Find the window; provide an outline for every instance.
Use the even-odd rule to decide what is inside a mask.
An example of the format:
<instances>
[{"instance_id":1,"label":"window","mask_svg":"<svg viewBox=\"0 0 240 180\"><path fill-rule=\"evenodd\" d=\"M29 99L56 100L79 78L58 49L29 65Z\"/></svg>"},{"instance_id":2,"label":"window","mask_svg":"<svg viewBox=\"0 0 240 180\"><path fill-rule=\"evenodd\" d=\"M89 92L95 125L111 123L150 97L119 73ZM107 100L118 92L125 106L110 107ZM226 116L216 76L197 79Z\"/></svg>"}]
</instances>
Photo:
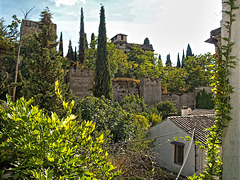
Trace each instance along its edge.
<instances>
[{"instance_id":1,"label":"window","mask_svg":"<svg viewBox=\"0 0 240 180\"><path fill-rule=\"evenodd\" d=\"M121 36L121 40L125 39L124 38L122 34Z\"/></svg>"},{"instance_id":2,"label":"window","mask_svg":"<svg viewBox=\"0 0 240 180\"><path fill-rule=\"evenodd\" d=\"M174 144L174 163L182 165L181 164L183 163L184 157L184 143L180 143L180 142L179 142L174 141L170 143L173 144Z\"/></svg>"}]
</instances>

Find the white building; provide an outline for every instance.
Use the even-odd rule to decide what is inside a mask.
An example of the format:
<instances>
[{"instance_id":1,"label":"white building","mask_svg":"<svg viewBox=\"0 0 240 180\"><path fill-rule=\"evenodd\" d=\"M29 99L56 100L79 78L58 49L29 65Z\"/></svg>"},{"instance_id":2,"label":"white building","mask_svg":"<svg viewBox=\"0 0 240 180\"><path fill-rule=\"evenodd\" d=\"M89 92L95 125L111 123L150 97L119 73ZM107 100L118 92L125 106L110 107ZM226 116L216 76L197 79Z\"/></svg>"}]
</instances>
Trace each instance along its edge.
<instances>
[{"instance_id":1,"label":"white building","mask_svg":"<svg viewBox=\"0 0 240 180\"><path fill-rule=\"evenodd\" d=\"M184 167L181 174L185 176L190 176L196 173L200 173L204 170L206 163L206 149L201 149L199 145L195 145L195 141L199 141L205 146L207 138L208 133L205 129L210 127L214 124L215 118L214 114L207 115L201 115L179 116L175 116L169 117L165 120L158 124L150 128L150 137L156 139L154 143L154 149L157 153L157 161L161 166L173 172L178 173L182 165L185 158L187 159ZM191 141L187 141L183 139L183 136L186 140L186 137L192 137L193 129L195 129L193 142L187 158L187 156L187 150L189 147Z\"/></svg>"}]
</instances>

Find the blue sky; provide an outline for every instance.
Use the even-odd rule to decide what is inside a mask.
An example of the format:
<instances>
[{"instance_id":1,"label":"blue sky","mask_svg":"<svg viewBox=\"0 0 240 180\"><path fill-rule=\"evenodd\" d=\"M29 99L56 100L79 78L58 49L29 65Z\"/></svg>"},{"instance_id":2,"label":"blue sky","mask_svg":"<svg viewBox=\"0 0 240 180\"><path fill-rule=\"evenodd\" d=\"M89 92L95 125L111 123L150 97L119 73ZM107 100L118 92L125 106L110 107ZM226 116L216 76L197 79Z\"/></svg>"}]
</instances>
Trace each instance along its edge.
<instances>
[{"instance_id":1,"label":"blue sky","mask_svg":"<svg viewBox=\"0 0 240 180\"><path fill-rule=\"evenodd\" d=\"M80 10L83 6L84 12L85 33L87 33L88 41L90 41L91 33L98 34L100 4L104 4L106 17L107 37L110 38L119 33L128 34L128 42L142 44L145 38L148 37L154 48L156 53L160 53L164 63L168 54L170 53L172 62L176 65L177 53L180 53L181 58L183 49L186 51L187 45L189 43L194 54L203 54L207 52L214 52L214 46L203 42L210 37L210 31L220 26L221 14L221 0L133 0L27 0L0 0L0 17L3 17L10 24L12 14L17 14L19 19L23 19L23 14L20 9L24 11L28 10L35 6L29 16L30 20L38 21L40 13L47 5L53 15L53 22L57 24L58 37L62 30L64 43L64 52L66 55L69 38L74 46L78 46Z\"/></svg>"}]
</instances>

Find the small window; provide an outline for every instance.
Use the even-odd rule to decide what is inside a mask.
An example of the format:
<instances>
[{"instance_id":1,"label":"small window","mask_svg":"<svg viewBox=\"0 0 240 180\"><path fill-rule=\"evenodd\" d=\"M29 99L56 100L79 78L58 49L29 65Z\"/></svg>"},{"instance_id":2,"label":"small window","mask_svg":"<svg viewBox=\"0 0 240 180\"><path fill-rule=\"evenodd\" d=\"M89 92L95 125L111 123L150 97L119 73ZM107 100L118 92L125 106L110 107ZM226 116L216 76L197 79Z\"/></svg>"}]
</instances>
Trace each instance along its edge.
<instances>
[{"instance_id":1,"label":"small window","mask_svg":"<svg viewBox=\"0 0 240 180\"><path fill-rule=\"evenodd\" d=\"M184 143L179 142L175 141L173 141L170 143L174 145L174 163L182 165L181 164L183 163L184 155Z\"/></svg>"},{"instance_id":2,"label":"small window","mask_svg":"<svg viewBox=\"0 0 240 180\"><path fill-rule=\"evenodd\" d=\"M121 35L121 39L122 41L124 37L122 36L124 35Z\"/></svg>"},{"instance_id":3,"label":"small window","mask_svg":"<svg viewBox=\"0 0 240 180\"><path fill-rule=\"evenodd\" d=\"M174 147L174 163L182 165L181 164L183 163L184 155L184 145L179 145L175 144Z\"/></svg>"}]
</instances>

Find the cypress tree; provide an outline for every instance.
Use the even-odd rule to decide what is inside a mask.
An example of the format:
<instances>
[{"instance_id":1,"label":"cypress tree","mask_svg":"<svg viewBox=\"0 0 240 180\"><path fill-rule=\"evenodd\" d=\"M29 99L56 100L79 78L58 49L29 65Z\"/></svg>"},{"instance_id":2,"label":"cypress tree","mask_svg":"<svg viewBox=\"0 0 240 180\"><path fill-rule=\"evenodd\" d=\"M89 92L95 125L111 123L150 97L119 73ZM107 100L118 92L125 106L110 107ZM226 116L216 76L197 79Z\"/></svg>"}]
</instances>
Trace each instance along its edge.
<instances>
[{"instance_id":1,"label":"cypress tree","mask_svg":"<svg viewBox=\"0 0 240 180\"><path fill-rule=\"evenodd\" d=\"M59 48L59 52L62 57L63 57L63 44L62 33L61 31L60 37Z\"/></svg>"},{"instance_id":2,"label":"cypress tree","mask_svg":"<svg viewBox=\"0 0 240 180\"><path fill-rule=\"evenodd\" d=\"M91 37L90 48L93 49L95 49L95 36L93 32L91 35Z\"/></svg>"},{"instance_id":3,"label":"cypress tree","mask_svg":"<svg viewBox=\"0 0 240 180\"><path fill-rule=\"evenodd\" d=\"M170 54L168 54L167 57L166 64L164 65L168 66L172 66L172 63L170 58Z\"/></svg>"},{"instance_id":4,"label":"cypress tree","mask_svg":"<svg viewBox=\"0 0 240 180\"><path fill-rule=\"evenodd\" d=\"M186 54L186 58L188 58L190 56L194 56L191 49L190 45L188 43Z\"/></svg>"},{"instance_id":5,"label":"cypress tree","mask_svg":"<svg viewBox=\"0 0 240 180\"><path fill-rule=\"evenodd\" d=\"M85 48L88 49L88 46L87 35L88 34L84 33L85 34L84 39L85 37Z\"/></svg>"},{"instance_id":6,"label":"cypress tree","mask_svg":"<svg viewBox=\"0 0 240 180\"><path fill-rule=\"evenodd\" d=\"M64 97L67 101L70 94L68 96L68 85L64 83L65 72L62 71L62 67L63 57L58 53L56 49L57 45L56 41L57 37L53 24L51 20L52 16L49 9L47 7L41 14L41 19L39 25L41 31L39 34L35 33L31 36L31 55L27 56L25 60L26 65L27 73L26 77L24 77L22 92L23 96L27 99L34 98L34 105L38 105L40 109L45 109L46 113L51 111L56 112L62 112L62 103L56 95L55 92L55 82L58 80L61 86L59 87L62 93L63 99Z\"/></svg>"},{"instance_id":7,"label":"cypress tree","mask_svg":"<svg viewBox=\"0 0 240 180\"><path fill-rule=\"evenodd\" d=\"M75 47L74 56L73 57L73 61L76 62L77 60L77 54L76 45Z\"/></svg>"},{"instance_id":8,"label":"cypress tree","mask_svg":"<svg viewBox=\"0 0 240 180\"><path fill-rule=\"evenodd\" d=\"M80 34L79 43L79 60L80 64L84 64L83 63L85 59L85 50L86 46L85 48L86 42L85 38L84 25L84 19L83 12L83 8L81 8L81 14L80 27L80 31L79 36Z\"/></svg>"},{"instance_id":9,"label":"cypress tree","mask_svg":"<svg viewBox=\"0 0 240 180\"><path fill-rule=\"evenodd\" d=\"M150 44L150 42L148 38L145 38L144 43L142 44L149 46Z\"/></svg>"},{"instance_id":10,"label":"cypress tree","mask_svg":"<svg viewBox=\"0 0 240 180\"><path fill-rule=\"evenodd\" d=\"M182 63L181 67L183 68L184 66L184 62L185 58L184 49L183 50L182 59Z\"/></svg>"},{"instance_id":11,"label":"cypress tree","mask_svg":"<svg viewBox=\"0 0 240 180\"><path fill-rule=\"evenodd\" d=\"M69 40L68 50L67 57L70 61L72 61L74 57L73 56L73 50L71 42L71 40Z\"/></svg>"},{"instance_id":12,"label":"cypress tree","mask_svg":"<svg viewBox=\"0 0 240 180\"><path fill-rule=\"evenodd\" d=\"M94 96L99 97L101 97L103 94L106 98L111 99L112 99L112 84L111 79L110 68L107 56L107 40L106 33L105 14L104 8L105 7L101 6L100 15L100 21L98 35L98 39L97 54L96 61L95 78L95 82L94 86L93 91Z\"/></svg>"},{"instance_id":13,"label":"cypress tree","mask_svg":"<svg viewBox=\"0 0 240 180\"><path fill-rule=\"evenodd\" d=\"M163 67L163 64L161 59L161 55L159 53L158 62L158 67Z\"/></svg>"},{"instance_id":14,"label":"cypress tree","mask_svg":"<svg viewBox=\"0 0 240 180\"><path fill-rule=\"evenodd\" d=\"M161 55L160 53L158 59L161 60L163 59L161 59Z\"/></svg>"},{"instance_id":15,"label":"cypress tree","mask_svg":"<svg viewBox=\"0 0 240 180\"><path fill-rule=\"evenodd\" d=\"M180 68L181 66L179 54L178 52L177 63L177 68Z\"/></svg>"}]
</instances>

